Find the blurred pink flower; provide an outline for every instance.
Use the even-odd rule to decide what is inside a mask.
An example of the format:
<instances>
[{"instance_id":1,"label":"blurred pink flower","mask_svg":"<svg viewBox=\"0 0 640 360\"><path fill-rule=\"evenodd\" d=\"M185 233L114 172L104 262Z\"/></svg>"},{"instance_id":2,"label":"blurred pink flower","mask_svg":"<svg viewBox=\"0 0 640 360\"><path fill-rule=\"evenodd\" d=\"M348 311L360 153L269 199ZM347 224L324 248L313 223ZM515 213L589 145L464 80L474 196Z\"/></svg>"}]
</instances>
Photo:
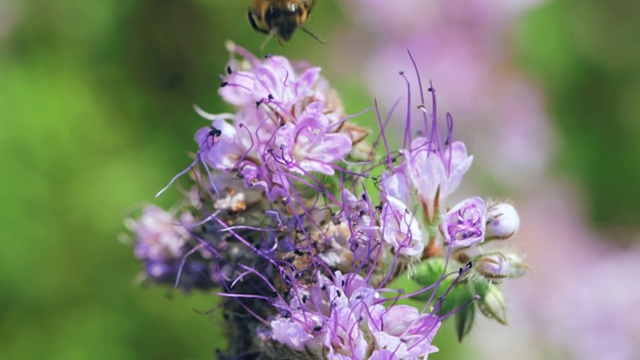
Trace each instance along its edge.
<instances>
[{"instance_id":1,"label":"blurred pink flower","mask_svg":"<svg viewBox=\"0 0 640 360\"><path fill-rule=\"evenodd\" d=\"M518 243L528 255L527 260L531 267L529 275L507 286L506 291L510 306L510 322L515 325L502 328L490 323L482 323L482 328L471 339L482 352L478 358L509 359L516 357L520 359L561 358L589 360L616 360L637 359L640 349L640 317L636 313L640 303L640 288L637 277L640 272L640 246L622 250L606 243L607 239L597 235L584 223L584 206L566 185L547 184L544 189L525 201L518 201L518 208L522 218L527 219L518 235Z\"/></svg>"},{"instance_id":2,"label":"blurred pink flower","mask_svg":"<svg viewBox=\"0 0 640 360\"><path fill-rule=\"evenodd\" d=\"M513 62L508 36L510 28L518 16L539 2L538 0L484 0L427 2L418 0L406 0L401 7L393 2L378 0L356 0L351 3L350 11L375 38L368 51L364 66L369 87L385 106L391 104L407 85L395 73L381 69L407 70L412 68L405 55L407 48L411 51L425 79L431 79L440 91L439 103L453 113L461 131L457 134L463 138L471 149L483 149L483 156L478 160L488 175L508 185L533 186L532 175L540 174L545 168L554 146L553 135L547 121L541 95L532 81L518 71ZM414 94L413 104L419 104L421 100Z\"/></svg>"}]
</instances>

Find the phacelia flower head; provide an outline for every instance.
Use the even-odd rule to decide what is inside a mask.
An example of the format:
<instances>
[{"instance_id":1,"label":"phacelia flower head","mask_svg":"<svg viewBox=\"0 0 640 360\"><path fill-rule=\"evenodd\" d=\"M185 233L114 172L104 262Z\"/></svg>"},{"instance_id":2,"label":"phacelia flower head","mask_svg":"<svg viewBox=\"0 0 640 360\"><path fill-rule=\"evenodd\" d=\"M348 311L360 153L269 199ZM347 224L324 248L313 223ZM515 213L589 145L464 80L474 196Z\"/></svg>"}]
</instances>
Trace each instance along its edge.
<instances>
[{"instance_id":1,"label":"phacelia flower head","mask_svg":"<svg viewBox=\"0 0 640 360\"><path fill-rule=\"evenodd\" d=\"M184 199L176 206L179 222L169 213L151 206L130 226L137 236L135 254L144 264L145 279L152 283L169 283L184 290L215 288L231 342L223 358L243 356L266 359L419 359L439 350L432 342L443 320L456 316L460 335L470 331L476 307L484 314L503 322L506 308L496 281L511 277L526 266L516 261L519 257L496 250L495 255L482 257L487 225L497 232L499 215L488 215L484 199L473 196L449 209L445 201L459 186L472 161L463 142L452 140L453 118L446 114L446 134L441 136L434 88L430 85L431 105L427 111L420 78L416 70L420 104L414 107L408 102L402 148L392 150L385 122L375 108L379 135L368 142L369 131L354 125L325 79L320 76L320 69L279 56L256 57L238 46L228 45L232 55L218 93L234 109L231 113L211 114L195 109L212 124L197 131L195 137L199 149L191 166L170 182L189 172ZM415 279L415 288L408 292L394 288L394 280L406 274ZM405 297L420 300L420 306L401 305L397 302ZM476 261L483 265L476 270L472 264Z\"/></svg>"}]
</instances>

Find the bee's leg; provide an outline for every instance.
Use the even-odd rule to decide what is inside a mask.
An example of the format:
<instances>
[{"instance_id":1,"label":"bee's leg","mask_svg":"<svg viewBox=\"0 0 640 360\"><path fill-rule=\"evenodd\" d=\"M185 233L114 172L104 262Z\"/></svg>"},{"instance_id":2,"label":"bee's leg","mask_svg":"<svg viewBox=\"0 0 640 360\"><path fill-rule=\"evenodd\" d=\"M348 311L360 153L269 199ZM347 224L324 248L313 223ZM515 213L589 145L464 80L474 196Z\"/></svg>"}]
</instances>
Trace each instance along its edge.
<instances>
[{"instance_id":1,"label":"bee's leg","mask_svg":"<svg viewBox=\"0 0 640 360\"><path fill-rule=\"evenodd\" d=\"M323 44L326 44L326 41L321 38L315 34L304 27L300 26L300 29L312 37L319 42Z\"/></svg>"},{"instance_id":2,"label":"bee's leg","mask_svg":"<svg viewBox=\"0 0 640 360\"><path fill-rule=\"evenodd\" d=\"M273 38L275 34L272 32L266 32L268 35L265 39L260 46L260 50L263 51L269 41ZM280 39L278 39L281 45L282 45L282 43Z\"/></svg>"},{"instance_id":3,"label":"bee's leg","mask_svg":"<svg viewBox=\"0 0 640 360\"><path fill-rule=\"evenodd\" d=\"M248 18L251 25L253 29L257 32L259 32L264 34L268 34L271 33L267 30L258 26L253 15L251 11L248 11Z\"/></svg>"}]
</instances>

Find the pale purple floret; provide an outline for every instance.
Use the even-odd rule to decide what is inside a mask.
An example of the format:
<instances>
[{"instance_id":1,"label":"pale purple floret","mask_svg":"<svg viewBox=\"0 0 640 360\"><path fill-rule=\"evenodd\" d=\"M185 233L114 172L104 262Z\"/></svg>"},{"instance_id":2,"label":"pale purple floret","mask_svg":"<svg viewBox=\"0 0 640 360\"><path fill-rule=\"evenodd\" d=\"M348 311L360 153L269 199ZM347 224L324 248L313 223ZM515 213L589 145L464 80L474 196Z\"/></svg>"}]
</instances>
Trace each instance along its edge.
<instances>
[{"instance_id":1,"label":"pale purple floret","mask_svg":"<svg viewBox=\"0 0 640 360\"><path fill-rule=\"evenodd\" d=\"M286 310L286 316L280 316L271 322L272 333L271 338L276 341L298 351L306 349L316 353L318 344L323 343L328 359L365 359L366 350L370 348L370 344L367 340L363 326L367 324L366 319L375 303L382 301L382 296L369 285L367 281L358 275L350 274L343 275L338 270L333 281L325 277L319 277L317 283L307 288L294 288L295 295Z\"/></svg>"},{"instance_id":2,"label":"pale purple floret","mask_svg":"<svg viewBox=\"0 0 640 360\"><path fill-rule=\"evenodd\" d=\"M292 64L284 57L270 56L265 59L258 59L240 47L232 46L232 53L240 54L245 61L232 60L219 91L224 100L236 107L236 115L223 114L215 115L198 110L199 114L212 121L211 127L200 129L195 136L200 147L199 158L214 169L230 172L237 171L248 187L263 188L270 201L288 197L291 183L301 176L307 176L314 172L329 175L334 175L337 164L351 152L354 135L342 129L343 110L340 103L319 73L321 69L303 64Z\"/></svg>"},{"instance_id":3,"label":"pale purple floret","mask_svg":"<svg viewBox=\"0 0 640 360\"><path fill-rule=\"evenodd\" d=\"M473 197L460 202L444 215L442 215L440 229L444 236L445 243L449 244L453 247L469 247L480 243L484 241L487 211L484 200L478 197Z\"/></svg>"},{"instance_id":4,"label":"pale purple floret","mask_svg":"<svg viewBox=\"0 0 640 360\"><path fill-rule=\"evenodd\" d=\"M392 197L398 199L406 204L412 204L412 191L411 185L404 173L405 167L402 166L395 169L394 173L390 174L386 172L382 175L381 187L383 190L383 195L386 197Z\"/></svg>"},{"instance_id":5,"label":"pale purple floret","mask_svg":"<svg viewBox=\"0 0 640 360\"><path fill-rule=\"evenodd\" d=\"M188 231L174 218L172 214L158 207L151 205L143 207L142 215L136 222L131 224L132 230L136 233L135 254L138 259L156 261L163 261L178 258L184 254L183 246L189 237ZM190 214L184 214L182 218L183 223L188 224L194 221Z\"/></svg>"},{"instance_id":6,"label":"pale purple floret","mask_svg":"<svg viewBox=\"0 0 640 360\"><path fill-rule=\"evenodd\" d=\"M281 343L294 350L303 351L305 348L316 349L319 353L326 336L326 331L321 333L323 321L321 317L308 312L297 311L287 318L281 317L271 321L270 325L272 330L272 338ZM319 329L318 331L313 329Z\"/></svg>"},{"instance_id":7,"label":"pale purple floret","mask_svg":"<svg viewBox=\"0 0 640 360\"><path fill-rule=\"evenodd\" d=\"M422 255L421 254L424 247L422 231L418 221L412 213L402 201L394 197L388 196L387 201L383 208L380 216L382 237L394 250L394 252L410 257Z\"/></svg>"},{"instance_id":8,"label":"pale purple floret","mask_svg":"<svg viewBox=\"0 0 640 360\"><path fill-rule=\"evenodd\" d=\"M348 307L345 306L335 307L326 325L328 330L329 346L329 359L364 359L367 350L369 346L360 327L360 317Z\"/></svg>"},{"instance_id":9,"label":"pale purple floret","mask_svg":"<svg viewBox=\"0 0 640 360\"><path fill-rule=\"evenodd\" d=\"M464 143L458 141L454 142L447 148L424 137L413 139L410 149L405 152L407 176L416 190L416 194L422 203L428 206L433 215L433 205L442 203L445 198L456 190L460 184L463 176L470 167L473 160L473 156L468 155Z\"/></svg>"},{"instance_id":10,"label":"pale purple floret","mask_svg":"<svg viewBox=\"0 0 640 360\"><path fill-rule=\"evenodd\" d=\"M240 47L234 46L233 50L244 58L249 64L235 63L231 64L232 73L222 79L224 86L218 91L225 101L240 108L249 107L255 107L255 103L272 96L286 108L300 103L303 99L314 95L314 87L319 79L320 68L316 67L300 66L294 67L288 59L282 56L269 56L264 59L259 59Z\"/></svg>"},{"instance_id":11,"label":"pale purple floret","mask_svg":"<svg viewBox=\"0 0 640 360\"><path fill-rule=\"evenodd\" d=\"M369 358L369 360L400 360L400 359L393 351L385 349L381 349L383 350L377 350L373 352Z\"/></svg>"},{"instance_id":12,"label":"pale purple floret","mask_svg":"<svg viewBox=\"0 0 640 360\"><path fill-rule=\"evenodd\" d=\"M239 131L232 125L224 121L219 120L213 122L211 127L202 128L196 132L195 139L200 146L200 153L202 158L209 165L216 170L229 171L233 170L241 157L247 150L249 145Z\"/></svg>"},{"instance_id":13,"label":"pale purple floret","mask_svg":"<svg viewBox=\"0 0 640 360\"><path fill-rule=\"evenodd\" d=\"M434 315L421 313L413 306L403 305L396 305L392 307L386 308L380 305L374 305L370 310L370 316L368 320L369 328L373 337L375 338L376 350L381 350L385 349L393 352L395 356L400 359L406 359L422 357L439 350L431 344L440 325L440 318Z\"/></svg>"},{"instance_id":14,"label":"pale purple floret","mask_svg":"<svg viewBox=\"0 0 640 360\"><path fill-rule=\"evenodd\" d=\"M305 172L318 172L329 175L334 175L334 170L330 164L344 158L351 151L352 141L348 135L340 133L334 133L334 128L323 113L324 104L320 102L314 102L306 107L295 123L288 123L279 128L274 143L277 150L275 156L281 158L283 163L290 171L301 174Z\"/></svg>"}]
</instances>

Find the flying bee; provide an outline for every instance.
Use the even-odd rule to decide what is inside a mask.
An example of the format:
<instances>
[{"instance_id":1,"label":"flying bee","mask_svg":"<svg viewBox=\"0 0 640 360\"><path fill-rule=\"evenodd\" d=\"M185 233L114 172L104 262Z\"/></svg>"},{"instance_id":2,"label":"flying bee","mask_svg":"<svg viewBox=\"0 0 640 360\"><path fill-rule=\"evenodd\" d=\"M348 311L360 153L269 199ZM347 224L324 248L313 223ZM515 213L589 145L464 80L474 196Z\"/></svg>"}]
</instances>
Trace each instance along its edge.
<instances>
[{"instance_id":1,"label":"flying bee","mask_svg":"<svg viewBox=\"0 0 640 360\"><path fill-rule=\"evenodd\" d=\"M299 28L323 44L325 41L302 26L308 18L317 0L252 0L252 5L248 12L248 18L254 30L261 33L270 35L267 40L274 36L281 43L290 39L297 28Z\"/></svg>"}]
</instances>

